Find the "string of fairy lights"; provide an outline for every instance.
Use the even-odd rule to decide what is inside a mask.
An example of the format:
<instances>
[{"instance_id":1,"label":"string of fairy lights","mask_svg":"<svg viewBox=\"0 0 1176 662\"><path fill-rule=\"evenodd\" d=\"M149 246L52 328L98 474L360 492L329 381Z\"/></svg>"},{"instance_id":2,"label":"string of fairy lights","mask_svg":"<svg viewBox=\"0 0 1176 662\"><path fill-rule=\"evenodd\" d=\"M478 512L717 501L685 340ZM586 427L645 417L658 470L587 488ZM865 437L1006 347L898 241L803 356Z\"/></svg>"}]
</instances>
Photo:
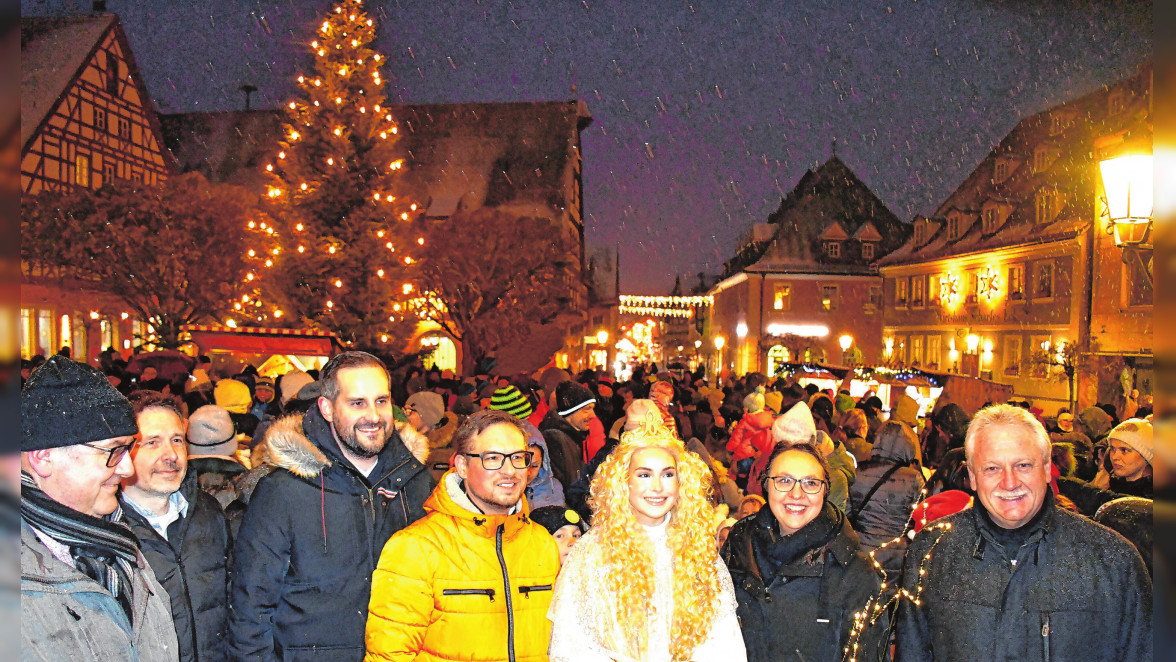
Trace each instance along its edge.
<instances>
[{"instance_id":1,"label":"string of fairy lights","mask_svg":"<svg viewBox=\"0 0 1176 662\"><path fill-rule=\"evenodd\" d=\"M713 305L713 296L672 296L650 295L619 295L618 300L619 306L617 311L621 314L630 314L653 317L675 317L688 318L694 316L696 308Z\"/></svg>"},{"instance_id":2,"label":"string of fairy lights","mask_svg":"<svg viewBox=\"0 0 1176 662\"><path fill-rule=\"evenodd\" d=\"M925 579L927 575L927 564L931 561L935 549L952 527L950 522L937 522L929 524L925 507L919 520L921 530L936 536L927 551L919 561L917 576L913 592L900 585L896 590L891 590L883 567L876 557L878 552L902 541L908 534L915 520L915 516L927 497L927 489L924 487L899 535L869 552L868 557L881 580L878 592L867 600L864 606L853 614L853 624L843 651L843 662L857 662L861 639L867 628L875 626L885 614L896 615L902 600L907 600L917 607L921 606L921 596L925 588Z\"/></svg>"},{"instance_id":3,"label":"string of fairy lights","mask_svg":"<svg viewBox=\"0 0 1176 662\"><path fill-rule=\"evenodd\" d=\"M438 311L413 285L410 270L417 261L412 250L426 244L411 225L419 206L394 194L395 177L404 171L405 161L390 151L399 132L392 111L383 104L382 56L370 47L375 38L375 22L364 13L363 0L343 0L327 14L309 44L313 57L312 72L296 76L300 95L286 105L286 122L272 161L263 166L269 180L264 197L272 211L269 221L248 221L255 243L246 251L251 264L245 276L243 293L233 303L233 311L247 322L280 321L292 315L275 301L265 301L265 278L281 268L310 274L299 281L303 288L284 295L300 307L299 321L329 326L359 300L367 305L383 306L388 322L429 319ZM321 212L340 198L351 204L337 219ZM369 284L384 282L391 296L372 303ZM357 183L366 198L353 200ZM375 330L386 343L390 334Z\"/></svg>"}]
</instances>

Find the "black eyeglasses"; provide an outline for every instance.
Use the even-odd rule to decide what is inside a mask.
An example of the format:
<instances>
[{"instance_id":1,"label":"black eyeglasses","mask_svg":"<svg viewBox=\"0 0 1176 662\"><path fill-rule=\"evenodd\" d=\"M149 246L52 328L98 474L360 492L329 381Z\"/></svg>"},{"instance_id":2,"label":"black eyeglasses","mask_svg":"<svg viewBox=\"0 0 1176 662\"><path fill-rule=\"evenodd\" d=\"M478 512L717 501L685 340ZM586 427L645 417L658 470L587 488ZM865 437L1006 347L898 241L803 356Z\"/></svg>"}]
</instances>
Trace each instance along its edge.
<instances>
[{"instance_id":1,"label":"black eyeglasses","mask_svg":"<svg viewBox=\"0 0 1176 662\"><path fill-rule=\"evenodd\" d=\"M117 466L121 460L132 447L134 443L116 446L112 448L105 448L94 446L89 443L83 443L82 445L97 451L109 454L105 465L109 468Z\"/></svg>"},{"instance_id":2,"label":"black eyeglasses","mask_svg":"<svg viewBox=\"0 0 1176 662\"><path fill-rule=\"evenodd\" d=\"M785 493L791 492L796 484L799 483L803 492L810 495L820 493L828 483L824 480L813 478L806 478L798 479L788 475L769 476L769 478L778 492Z\"/></svg>"},{"instance_id":3,"label":"black eyeglasses","mask_svg":"<svg viewBox=\"0 0 1176 662\"><path fill-rule=\"evenodd\" d=\"M517 469L527 469L535 453L531 451L519 451L508 455L497 452L488 452L479 454L467 453L461 454L470 457L480 458L483 469L490 471L496 471L501 469L504 465L506 458L509 457L512 466Z\"/></svg>"}]
</instances>

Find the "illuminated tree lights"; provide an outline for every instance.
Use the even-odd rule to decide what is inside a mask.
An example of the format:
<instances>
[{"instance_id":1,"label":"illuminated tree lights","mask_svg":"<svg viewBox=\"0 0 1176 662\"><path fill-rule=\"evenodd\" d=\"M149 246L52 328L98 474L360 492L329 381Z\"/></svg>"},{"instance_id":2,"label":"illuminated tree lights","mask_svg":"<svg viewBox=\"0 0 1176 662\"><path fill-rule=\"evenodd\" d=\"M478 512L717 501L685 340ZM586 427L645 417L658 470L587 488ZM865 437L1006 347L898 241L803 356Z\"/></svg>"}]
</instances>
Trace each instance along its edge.
<instances>
[{"instance_id":1,"label":"illuminated tree lights","mask_svg":"<svg viewBox=\"0 0 1176 662\"><path fill-rule=\"evenodd\" d=\"M409 221L418 207L397 193L397 179L405 164L395 150L398 129L385 105L380 66L384 58L372 49L377 26L365 12L362 0L342 0L325 15L308 45L313 57L310 71L297 77L297 96L284 106L285 122L271 161L263 165L268 182L264 197L273 221L248 226L256 244L266 238L275 248L249 251L245 293L235 306L246 323L265 325L293 324L327 329L360 346L376 347L392 337L405 337L424 315L396 314L407 309L414 258L410 250L421 244Z\"/></svg>"}]
</instances>

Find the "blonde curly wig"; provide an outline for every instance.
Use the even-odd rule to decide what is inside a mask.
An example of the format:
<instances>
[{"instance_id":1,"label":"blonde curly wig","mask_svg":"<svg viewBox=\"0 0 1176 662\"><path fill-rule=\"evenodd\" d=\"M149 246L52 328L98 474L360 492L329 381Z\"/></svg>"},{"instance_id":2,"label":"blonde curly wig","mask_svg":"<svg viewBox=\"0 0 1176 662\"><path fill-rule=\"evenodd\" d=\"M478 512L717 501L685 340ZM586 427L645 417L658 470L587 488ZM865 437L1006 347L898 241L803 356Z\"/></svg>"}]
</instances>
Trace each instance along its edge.
<instances>
[{"instance_id":1,"label":"blonde curly wig","mask_svg":"<svg viewBox=\"0 0 1176 662\"><path fill-rule=\"evenodd\" d=\"M694 649L705 640L716 616L721 589L716 567L713 515L710 499L713 488L711 473L704 461L686 449L655 413L649 413L639 427L622 435L620 443L596 472L591 483L589 504L593 511L592 527L607 544L603 545L603 560L607 568L606 592L614 607L605 618L615 617L626 638L627 654L640 660L647 645L648 629L646 621L654 594L654 552L651 541L636 519L629 501L629 470L633 454L640 449L662 448L676 459L679 493L667 527L667 540L674 557L673 586L674 606L671 627L672 637L670 651L673 660L690 660Z\"/></svg>"}]
</instances>

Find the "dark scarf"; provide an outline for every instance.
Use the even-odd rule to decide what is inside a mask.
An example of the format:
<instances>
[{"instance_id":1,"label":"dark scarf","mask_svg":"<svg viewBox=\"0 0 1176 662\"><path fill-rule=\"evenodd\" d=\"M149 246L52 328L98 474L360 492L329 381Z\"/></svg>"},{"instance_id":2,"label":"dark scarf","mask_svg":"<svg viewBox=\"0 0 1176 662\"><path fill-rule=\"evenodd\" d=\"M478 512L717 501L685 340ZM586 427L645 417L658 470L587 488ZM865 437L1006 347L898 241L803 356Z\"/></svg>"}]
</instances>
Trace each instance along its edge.
<instances>
[{"instance_id":1,"label":"dark scarf","mask_svg":"<svg viewBox=\"0 0 1176 662\"><path fill-rule=\"evenodd\" d=\"M818 552L834 540L844 526L845 516L838 508L826 502L816 518L792 535L781 535L779 525L769 507L763 507L755 516L752 528L753 550L765 584L770 584L782 568L793 563L806 554Z\"/></svg>"},{"instance_id":2,"label":"dark scarf","mask_svg":"<svg viewBox=\"0 0 1176 662\"><path fill-rule=\"evenodd\" d=\"M1001 548L1006 560L1011 561L1015 560L1020 550L1038 530L1044 526L1048 514L1054 507L1053 491L1047 488L1042 506L1034 516L1022 526L1015 529L1006 529L996 524L980 500L976 498L974 507L978 524L982 533L988 537Z\"/></svg>"},{"instance_id":3,"label":"dark scarf","mask_svg":"<svg viewBox=\"0 0 1176 662\"><path fill-rule=\"evenodd\" d=\"M67 546L77 569L107 589L117 600L127 616L128 621L132 620L132 587L131 580L138 557L138 542L129 528L121 522L122 510L118 509L107 517L99 518L81 513L55 501L42 491L28 474L21 472L21 518L26 524L56 541Z\"/></svg>"}]
</instances>

